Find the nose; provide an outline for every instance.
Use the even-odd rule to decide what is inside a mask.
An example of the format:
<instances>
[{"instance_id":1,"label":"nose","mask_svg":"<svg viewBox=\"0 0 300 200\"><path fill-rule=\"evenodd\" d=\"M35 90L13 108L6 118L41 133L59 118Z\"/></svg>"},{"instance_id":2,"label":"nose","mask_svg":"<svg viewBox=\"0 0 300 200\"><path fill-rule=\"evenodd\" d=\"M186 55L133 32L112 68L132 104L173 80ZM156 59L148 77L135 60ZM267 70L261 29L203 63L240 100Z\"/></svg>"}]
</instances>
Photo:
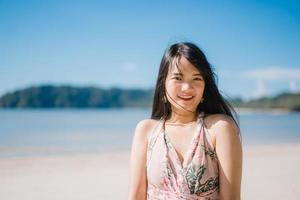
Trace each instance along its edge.
<instances>
[{"instance_id":1,"label":"nose","mask_svg":"<svg viewBox=\"0 0 300 200\"><path fill-rule=\"evenodd\" d=\"M189 83L185 82L183 84L182 82L181 91L185 91L191 88Z\"/></svg>"}]
</instances>

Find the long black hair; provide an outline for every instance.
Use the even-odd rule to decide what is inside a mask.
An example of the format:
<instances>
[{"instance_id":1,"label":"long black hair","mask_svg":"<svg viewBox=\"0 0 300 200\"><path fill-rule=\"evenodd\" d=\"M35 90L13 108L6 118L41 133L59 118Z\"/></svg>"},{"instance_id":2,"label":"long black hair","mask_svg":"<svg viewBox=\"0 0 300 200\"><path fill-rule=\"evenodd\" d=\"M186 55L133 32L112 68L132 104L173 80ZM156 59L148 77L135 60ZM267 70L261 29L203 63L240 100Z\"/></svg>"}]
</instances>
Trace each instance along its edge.
<instances>
[{"instance_id":1,"label":"long black hair","mask_svg":"<svg viewBox=\"0 0 300 200\"><path fill-rule=\"evenodd\" d=\"M216 80L217 76L213 71L211 66L202 50L194 44L189 42L185 42L181 43L177 43L170 46L165 52L161 61L158 75L154 93L153 101L151 118L159 120L161 119L165 121L170 118L171 114L171 106L170 102L166 101L167 98L165 84L166 78L170 69L171 65L179 58L184 57L199 70L203 77L205 82L205 87L203 95L204 101L198 105L197 109L197 113L204 112L204 115L215 114L224 114L230 116L234 121L239 128L238 119L236 112L231 104L228 101L224 99L220 93L216 84Z\"/></svg>"}]
</instances>

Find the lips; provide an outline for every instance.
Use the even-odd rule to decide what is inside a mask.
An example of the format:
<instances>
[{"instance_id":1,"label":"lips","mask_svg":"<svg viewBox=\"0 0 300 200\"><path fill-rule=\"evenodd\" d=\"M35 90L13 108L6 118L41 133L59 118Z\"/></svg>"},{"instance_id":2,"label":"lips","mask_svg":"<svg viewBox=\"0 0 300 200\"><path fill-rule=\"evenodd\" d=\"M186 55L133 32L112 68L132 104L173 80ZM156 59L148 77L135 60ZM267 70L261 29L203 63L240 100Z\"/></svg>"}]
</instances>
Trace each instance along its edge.
<instances>
[{"instance_id":1,"label":"lips","mask_svg":"<svg viewBox=\"0 0 300 200\"><path fill-rule=\"evenodd\" d=\"M194 96L189 95L186 95L182 96L178 96L178 98L179 98L186 101L193 99Z\"/></svg>"}]
</instances>

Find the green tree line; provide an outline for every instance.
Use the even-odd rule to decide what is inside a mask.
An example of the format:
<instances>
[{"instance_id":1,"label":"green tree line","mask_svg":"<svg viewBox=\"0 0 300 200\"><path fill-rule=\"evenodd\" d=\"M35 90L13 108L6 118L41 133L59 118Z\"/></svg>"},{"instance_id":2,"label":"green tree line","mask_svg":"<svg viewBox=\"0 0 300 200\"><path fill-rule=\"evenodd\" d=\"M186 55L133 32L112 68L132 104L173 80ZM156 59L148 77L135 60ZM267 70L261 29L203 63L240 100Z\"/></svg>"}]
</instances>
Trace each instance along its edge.
<instances>
[{"instance_id":1,"label":"green tree line","mask_svg":"<svg viewBox=\"0 0 300 200\"><path fill-rule=\"evenodd\" d=\"M114 88L106 89L94 87L82 87L64 86L43 85L39 86L35 86L5 94L0 99L0 107L5 108L111 108L134 107L150 107L152 102L153 93L152 89L145 90L139 89L128 89ZM296 111L300 111L300 93L282 93L272 97L266 97L245 101L240 98L226 99L236 107L240 107L260 109L267 109L278 108Z\"/></svg>"},{"instance_id":2,"label":"green tree line","mask_svg":"<svg viewBox=\"0 0 300 200\"><path fill-rule=\"evenodd\" d=\"M3 95L0 99L0 107L9 108L105 108L138 107L147 107L151 105L149 101L152 97L152 90L148 90L130 89L127 90L118 88L104 89L93 87L82 87L62 86L58 86L45 85L41 86L31 87L22 90L18 90L14 92Z\"/></svg>"}]
</instances>

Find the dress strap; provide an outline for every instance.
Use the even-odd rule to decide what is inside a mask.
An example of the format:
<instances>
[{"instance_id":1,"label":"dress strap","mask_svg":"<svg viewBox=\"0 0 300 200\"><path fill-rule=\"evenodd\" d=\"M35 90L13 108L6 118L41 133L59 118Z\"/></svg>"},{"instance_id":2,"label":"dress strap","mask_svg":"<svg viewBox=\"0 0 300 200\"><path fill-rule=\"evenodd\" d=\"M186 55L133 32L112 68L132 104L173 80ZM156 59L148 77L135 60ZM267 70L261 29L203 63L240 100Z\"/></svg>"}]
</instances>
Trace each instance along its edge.
<instances>
[{"instance_id":1,"label":"dress strap","mask_svg":"<svg viewBox=\"0 0 300 200\"><path fill-rule=\"evenodd\" d=\"M149 140L147 147L147 167L152 155L152 151L154 146L161 131L160 132L161 128L161 121L158 121L154 128Z\"/></svg>"},{"instance_id":2,"label":"dress strap","mask_svg":"<svg viewBox=\"0 0 300 200\"><path fill-rule=\"evenodd\" d=\"M158 121L154 128L149 140L149 144L148 146L154 145L154 144L156 141L159 134L161 125L161 121Z\"/></svg>"}]
</instances>

